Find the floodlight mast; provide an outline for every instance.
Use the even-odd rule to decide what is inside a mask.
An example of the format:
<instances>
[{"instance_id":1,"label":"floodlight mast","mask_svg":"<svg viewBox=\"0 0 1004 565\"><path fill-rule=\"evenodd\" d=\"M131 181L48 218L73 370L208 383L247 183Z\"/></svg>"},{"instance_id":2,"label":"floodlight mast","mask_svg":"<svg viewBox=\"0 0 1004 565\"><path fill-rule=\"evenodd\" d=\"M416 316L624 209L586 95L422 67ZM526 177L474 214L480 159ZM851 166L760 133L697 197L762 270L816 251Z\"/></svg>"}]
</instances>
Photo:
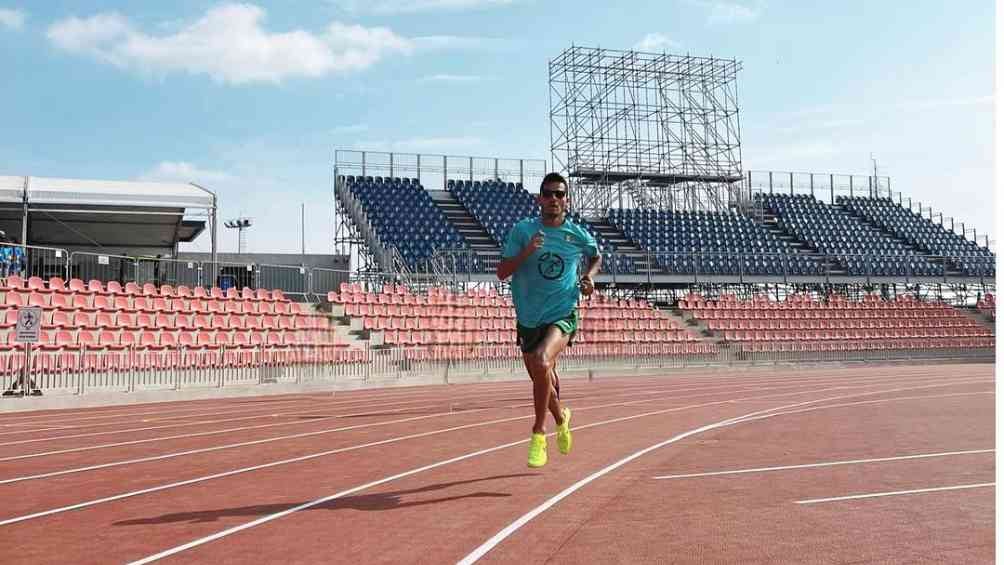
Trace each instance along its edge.
<instances>
[{"instance_id":1,"label":"floodlight mast","mask_svg":"<svg viewBox=\"0 0 1004 565\"><path fill-rule=\"evenodd\" d=\"M253 222L252 218L246 217L237 218L225 221L225 227L238 230L238 254L242 254L246 246L246 240L245 231L251 227Z\"/></svg>"}]
</instances>

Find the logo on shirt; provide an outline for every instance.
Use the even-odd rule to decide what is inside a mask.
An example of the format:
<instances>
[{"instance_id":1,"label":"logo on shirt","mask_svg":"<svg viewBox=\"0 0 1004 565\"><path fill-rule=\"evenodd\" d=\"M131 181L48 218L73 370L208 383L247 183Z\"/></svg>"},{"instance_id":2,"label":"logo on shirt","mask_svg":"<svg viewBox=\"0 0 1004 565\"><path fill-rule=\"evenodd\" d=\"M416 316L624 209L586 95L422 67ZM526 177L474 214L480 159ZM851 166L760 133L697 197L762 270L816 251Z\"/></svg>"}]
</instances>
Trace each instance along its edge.
<instances>
[{"instance_id":1,"label":"logo on shirt","mask_svg":"<svg viewBox=\"0 0 1004 565\"><path fill-rule=\"evenodd\" d=\"M544 279L553 280L560 278L563 274L565 269L565 263L561 256L555 253L549 252L545 252L539 256L537 268L539 273Z\"/></svg>"}]
</instances>

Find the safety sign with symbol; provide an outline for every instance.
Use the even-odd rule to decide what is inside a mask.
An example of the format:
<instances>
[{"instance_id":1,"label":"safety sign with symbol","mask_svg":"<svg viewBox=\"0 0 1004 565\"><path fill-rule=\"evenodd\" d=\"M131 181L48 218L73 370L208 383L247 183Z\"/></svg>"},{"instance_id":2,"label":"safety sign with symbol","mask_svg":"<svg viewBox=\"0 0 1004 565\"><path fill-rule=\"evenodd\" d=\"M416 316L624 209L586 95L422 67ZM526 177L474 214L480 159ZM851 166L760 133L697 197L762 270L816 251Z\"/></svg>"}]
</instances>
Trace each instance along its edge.
<instances>
[{"instance_id":1,"label":"safety sign with symbol","mask_svg":"<svg viewBox=\"0 0 1004 565\"><path fill-rule=\"evenodd\" d=\"M39 335L42 319L42 307L29 307L19 308L16 329L16 337L15 341L19 343L37 343L39 340Z\"/></svg>"}]
</instances>

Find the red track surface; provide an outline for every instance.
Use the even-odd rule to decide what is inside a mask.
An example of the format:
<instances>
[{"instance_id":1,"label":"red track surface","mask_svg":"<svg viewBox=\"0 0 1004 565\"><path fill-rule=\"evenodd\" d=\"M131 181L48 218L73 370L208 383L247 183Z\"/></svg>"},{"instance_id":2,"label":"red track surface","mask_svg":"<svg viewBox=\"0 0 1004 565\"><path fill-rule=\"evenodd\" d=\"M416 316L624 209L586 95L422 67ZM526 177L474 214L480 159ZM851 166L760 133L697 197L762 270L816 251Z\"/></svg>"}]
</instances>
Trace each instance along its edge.
<instances>
[{"instance_id":1,"label":"red track surface","mask_svg":"<svg viewBox=\"0 0 1004 565\"><path fill-rule=\"evenodd\" d=\"M802 504L805 500L993 483L994 459L994 448L993 365L794 370L747 370L655 378L626 377L593 382L565 379L562 397L573 410L574 450L560 456L551 438L549 465L534 471L525 466L531 395L529 382L424 387L12 414L0 416L0 524L4 563L104 563L136 561L163 553L163 562L444 563L460 561L481 546L481 561L496 563L668 563L992 562L994 557L994 486ZM934 454L928 457L676 478L655 477ZM750 413L764 417L703 429Z\"/></svg>"}]
</instances>

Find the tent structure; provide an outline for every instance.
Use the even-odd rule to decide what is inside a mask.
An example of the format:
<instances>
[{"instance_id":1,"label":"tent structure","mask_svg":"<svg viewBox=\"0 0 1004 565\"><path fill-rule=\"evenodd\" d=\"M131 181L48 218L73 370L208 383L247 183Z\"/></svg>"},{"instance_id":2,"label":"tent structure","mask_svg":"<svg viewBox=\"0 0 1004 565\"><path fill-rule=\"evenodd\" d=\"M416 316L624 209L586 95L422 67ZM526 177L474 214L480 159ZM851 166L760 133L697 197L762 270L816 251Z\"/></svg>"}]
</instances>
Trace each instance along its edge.
<instances>
[{"instance_id":1,"label":"tent structure","mask_svg":"<svg viewBox=\"0 0 1004 565\"><path fill-rule=\"evenodd\" d=\"M135 181L114 181L12 176L0 176L0 228L11 238L25 244L73 249L116 248L135 253L155 253L174 254L178 242L191 242L205 230L207 218L210 230L212 255L216 255L216 227L217 197L212 191L193 183L170 183Z\"/></svg>"}]
</instances>

